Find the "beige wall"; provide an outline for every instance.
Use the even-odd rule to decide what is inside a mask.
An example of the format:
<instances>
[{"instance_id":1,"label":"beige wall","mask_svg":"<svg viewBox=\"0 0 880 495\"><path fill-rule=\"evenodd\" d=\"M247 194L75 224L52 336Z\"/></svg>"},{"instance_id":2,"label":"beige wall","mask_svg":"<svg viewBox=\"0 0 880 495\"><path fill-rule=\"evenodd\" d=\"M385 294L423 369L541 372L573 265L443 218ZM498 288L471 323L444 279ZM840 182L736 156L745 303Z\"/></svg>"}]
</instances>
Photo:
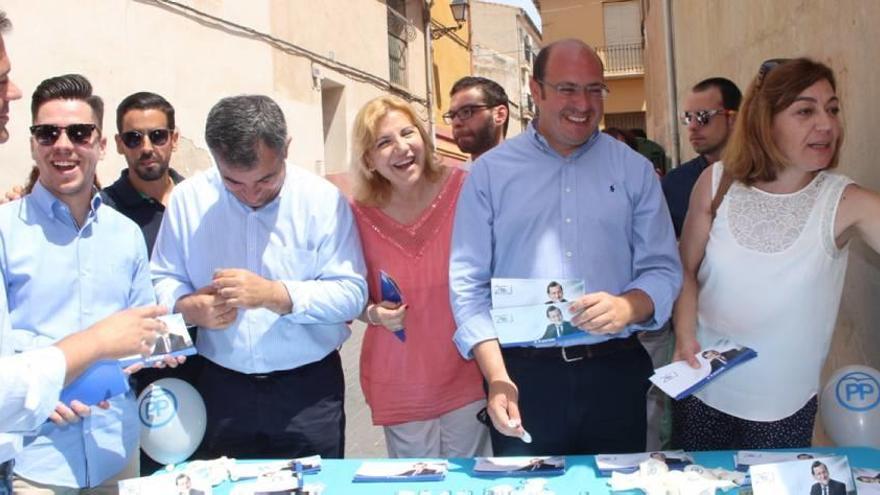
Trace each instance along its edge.
<instances>
[{"instance_id":1,"label":"beige wall","mask_svg":"<svg viewBox=\"0 0 880 495\"><path fill-rule=\"evenodd\" d=\"M474 50L473 57L474 73L495 80L504 88L511 103L510 121L507 136L511 137L518 134L522 131L521 121L528 91L528 83L531 73L530 63L526 61L520 32L528 33L532 40L534 53L538 52L542 43L541 36L521 9L489 2L471 1L471 8L474 28L473 39ZM534 117L527 113L528 118Z\"/></svg>"},{"instance_id":2,"label":"beige wall","mask_svg":"<svg viewBox=\"0 0 880 495\"><path fill-rule=\"evenodd\" d=\"M31 165L28 147L29 99L34 87L46 77L72 72L86 74L105 101L105 133L111 140L115 130L115 107L124 96L143 89L162 94L176 107L181 147L172 163L186 175L212 164L203 139L204 120L210 107L223 96L245 93L262 93L273 97L283 108L293 140L290 160L310 169L331 173L346 170L351 122L358 109L368 99L385 92L381 87L357 80L335 69L311 62L307 57L277 48L249 34L236 33L170 7L133 0L80 0L73 2L6 0L2 6L14 22L14 31L5 37L13 65L12 75L25 92L24 100L12 103L11 140L0 149L4 172L0 178L0 190L22 181ZM244 2L229 0L189 0L186 5L283 40L386 81L388 73L385 2L378 0L348 1L274 0L270 2ZM343 84L340 127L344 128L344 152L325 153L322 122L321 85ZM419 97L425 99L425 74L421 0L408 1L408 17L415 22L415 38L409 45L409 89ZM114 180L124 163L112 144L98 170L104 184ZM313 67L321 79L312 79ZM325 163L325 156L332 156L332 163Z\"/></svg>"},{"instance_id":3,"label":"beige wall","mask_svg":"<svg viewBox=\"0 0 880 495\"><path fill-rule=\"evenodd\" d=\"M605 113L641 112L645 111L644 79L640 76L635 78L615 79L607 81L611 93L606 101L605 108Z\"/></svg>"},{"instance_id":4,"label":"beige wall","mask_svg":"<svg viewBox=\"0 0 880 495\"><path fill-rule=\"evenodd\" d=\"M433 110L434 117L437 149L441 157L448 157L452 159L449 163L467 160L467 155L462 153L452 140L451 126L445 124L442 119L442 114L449 110L449 92L453 84L459 79L472 73L472 68L470 47L473 22L473 14L461 28L432 42L433 60L433 87L434 91ZM456 25L449 6L451 0L435 0L431 8L431 17L441 25L451 27Z\"/></svg>"},{"instance_id":5,"label":"beige wall","mask_svg":"<svg viewBox=\"0 0 880 495\"><path fill-rule=\"evenodd\" d=\"M868 188L880 189L880 170L877 166L880 145L874 135L880 127L880 113L876 110L880 97L880 72L875 63L880 42L880 2L857 0L736 0L673 0L676 96L682 98L692 84L708 76L720 75L731 78L744 90L765 58L809 56L830 65L836 73L847 134L841 157L840 171ZM880 257L857 241L852 247L846 284L837 329L824 374L846 364L866 364L880 369L880 334L877 330L880 312ZM659 57L651 65L648 86L650 117L655 135L667 135L669 109L665 102L665 65ZM662 46L662 1L649 1L648 44L654 56ZM685 139L682 146L684 159L694 156ZM798 308L779 308L784 311Z\"/></svg>"}]
</instances>

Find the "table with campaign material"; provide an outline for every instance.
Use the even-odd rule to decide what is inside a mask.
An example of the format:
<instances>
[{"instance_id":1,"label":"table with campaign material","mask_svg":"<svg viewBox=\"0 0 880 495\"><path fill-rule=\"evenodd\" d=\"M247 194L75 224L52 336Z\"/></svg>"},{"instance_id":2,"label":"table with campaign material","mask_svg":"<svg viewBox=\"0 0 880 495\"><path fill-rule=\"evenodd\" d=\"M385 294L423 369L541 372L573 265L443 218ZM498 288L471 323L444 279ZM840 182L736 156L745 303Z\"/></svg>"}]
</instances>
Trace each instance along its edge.
<instances>
[{"instance_id":1,"label":"table with campaign material","mask_svg":"<svg viewBox=\"0 0 880 495\"><path fill-rule=\"evenodd\" d=\"M495 477L473 476L474 459L449 459L449 473L444 481L352 483L353 475L365 459L323 459L321 472L305 477L305 484L321 483L324 487L323 495L393 495L403 490L418 494L423 492L438 495L445 490L453 494L462 490L470 490L473 495L482 495L485 489L499 485L519 486L525 477ZM593 456L566 456L567 469L564 475L548 477L546 488L559 495L579 494L600 495L611 494L608 484L609 478L600 476ZM825 447L796 450L802 452L830 453L847 456L851 467L880 469L880 450L861 447ZM710 452L692 452L696 463L708 468L723 468L732 470L734 466L734 451L714 451ZM214 495L227 495L234 485L227 481L213 489ZM638 491L613 492L619 494L642 493ZM738 493L734 490L726 493Z\"/></svg>"}]
</instances>

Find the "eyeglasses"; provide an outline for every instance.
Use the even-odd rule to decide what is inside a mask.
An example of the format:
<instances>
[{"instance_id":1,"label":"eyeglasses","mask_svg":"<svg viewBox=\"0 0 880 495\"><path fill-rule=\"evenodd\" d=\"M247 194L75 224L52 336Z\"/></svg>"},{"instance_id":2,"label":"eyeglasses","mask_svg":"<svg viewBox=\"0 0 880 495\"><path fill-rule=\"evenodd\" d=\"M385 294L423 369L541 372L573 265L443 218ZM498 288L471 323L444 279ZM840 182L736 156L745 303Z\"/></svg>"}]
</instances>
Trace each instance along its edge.
<instances>
[{"instance_id":1,"label":"eyeglasses","mask_svg":"<svg viewBox=\"0 0 880 495\"><path fill-rule=\"evenodd\" d=\"M156 146L161 146L167 143L171 132L169 129L153 129L145 132L135 130L124 132L120 135L120 139L127 148L132 149L136 149L142 145L145 137L149 139L152 144Z\"/></svg>"},{"instance_id":2,"label":"eyeglasses","mask_svg":"<svg viewBox=\"0 0 880 495\"><path fill-rule=\"evenodd\" d=\"M449 111L441 116L446 124L451 125L456 117L463 122L469 120L473 115L476 110L487 108L490 108L490 105L483 104L479 105L466 105L455 111Z\"/></svg>"},{"instance_id":3,"label":"eyeglasses","mask_svg":"<svg viewBox=\"0 0 880 495\"><path fill-rule=\"evenodd\" d=\"M762 84L764 79L769 72L778 66L785 63L791 59L783 58L778 58L776 59L770 59L763 62L760 66L756 81L756 88L760 88Z\"/></svg>"},{"instance_id":4,"label":"eyeglasses","mask_svg":"<svg viewBox=\"0 0 880 495\"><path fill-rule=\"evenodd\" d=\"M566 98L572 98L582 93L586 93L587 97L599 99L606 99L610 92L609 88L603 83L593 83L585 85L581 85L573 83L561 83L555 84L539 80L538 82L553 89L556 93Z\"/></svg>"},{"instance_id":5,"label":"eyeglasses","mask_svg":"<svg viewBox=\"0 0 880 495\"><path fill-rule=\"evenodd\" d=\"M32 125L29 130L37 143L43 146L53 146L61 136L62 131L65 131L70 142L75 145L84 145L90 142L92 134L97 129L97 125L93 124L71 124L67 126L59 126L50 124Z\"/></svg>"},{"instance_id":6,"label":"eyeglasses","mask_svg":"<svg viewBox=\"0 0 880 495\"><path fill-rule=\"evenodd\" d=\"M715 115L730 115L736 111L723 109L715 109L713 110L701 110L693 112L682 112L680 116L680 121L683 126L689 126L694 120L698 127L706 126Z\"/></svg>"}]
</instances>

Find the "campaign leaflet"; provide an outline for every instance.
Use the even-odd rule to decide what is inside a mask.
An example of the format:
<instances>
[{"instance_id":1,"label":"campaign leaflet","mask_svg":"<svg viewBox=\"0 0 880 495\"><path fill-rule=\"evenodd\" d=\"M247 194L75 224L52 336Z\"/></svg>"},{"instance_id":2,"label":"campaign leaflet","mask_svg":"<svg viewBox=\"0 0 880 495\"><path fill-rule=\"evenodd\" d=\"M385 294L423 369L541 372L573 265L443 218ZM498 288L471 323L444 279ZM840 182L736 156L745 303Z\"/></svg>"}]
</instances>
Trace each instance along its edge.
<instances>
[{"instance_id":1,"label":"campaign leaflet","mask_svg":"<svg viewBox=\"0 0 880 495\"><path fill-rule=\"evenodd\" d=\"M382 300L393 303L402 304L403 300L402 294L398 285L394 279L385 272L380 270L380 287ZM405 329L402 328L393 332L396 337L402 342L406 341Z\"/></svg>"},{"instance_id":2,"label":"campaign leaflet","mask_svg":"<svg viewBox=\"0 0 880 495\"><path fill-rule=\"evenodd\" d=\"M833 453L820 453L808 451L788 451L784 452L776 451L744 450L739 450L734 455L734 462L736 471L746 472L751 466L760 464L777 463L799 460L814 460L837 456Z\"/></svg>"},{"instance_id":3,"label":"campaign leaflet","mask_svg":"<svg viewBox=\"0 0 880 495\"><path fill-rule=\"evenodd\" d=\"M669 469L680 470L688 465L693 464L694 460L690 454L682 450L668 450L662 451L622 454L598 454L595 458L598 470L604 476L610 476L612 472L631 473L639 470L640 464L650 459L665 463Z\"/></svg>"},{"instance_id":4,"label":"campaign leaflet","mask_svg":"<svg viewBox=\"0 0 880 495\"><path fill-rule=\"evenodd\" d=\"M258 462L238 462L229 468L230 479L239 480L252 478L256 478L281 471L287 471L294 472L296 468L296 462L300 464L300 472L304 474L314 474L320 472L322 463L322 459L320 455L315 455L311 456L285 460L278 460Z\"/></svg>"},{"instance_id":5,"label":"campaign leaflet","mask_svg":"<svg viewBox=\"0 0 880 495\"><path fill-rule=\"evenodd\" d=\"M531 476L551 476L564 474L566 469L566 461L564 456L523 456L519 457L476 457L473 474L480 476L502 476L506 477Z\"/></svg>"},{"instance_id":6,"label":"campaign leaflet","mask_svg":"<svg viewBox=\"0 0 880 495\"><path fill-rule=\"evenodd\" d=\"M570 321L572 316L568 308L570 302L584 295L584 280L522 279L492 279L491 286L493 308L490 313L499 342L503 347L522 346L551 346L564 345L565 341L585 336L584 332L575 327Z\"/></svg>"},{"instance_id":7,"label":"campaign leaflet","mask_svg":"<svg viewBox=\"0 0 880 495\"><path fill-rule=\"evenodd\" d=\"M197 353L196 349L187 330L182 314L178 313L163 315L157 318L165 324L168 331L167 334L159 336L153 348L151 355L145 358L139 355L134 355L123 358L118 361L124 367L138 363L151 364L162 360L166 356L184 356L193 355Z\"/></svg>"},{"instance_id":8,"label":"campaign leaflet","mask_svg":"<svg viewBox=\"0 0 880 495\"><path fill-rule=\"evenodd\" d=\"M356 472L353 481L358 482L403 482L426 481L440 481L444 479L448 470L448 462L441 460L431 460L429 461L412 461L402 462L370 461L362 463Z\"/></svg>"},{"instance_id":9,"label":"campaign leaflet","mask_svg":"<svg viewBox=\"0 0 880 495\"><path fill-rule=\"evenodd\" d=\"M695 370L685 360L677 361L656 369L654 374L650 378L651 382L671 397L678 400L688 397L705 386L718 376L727 372L733 368L757 356L757 354L753 349L735 344L727 339L721 339L712 346L707 347L695 355L701 366Z\"/></svg>"},{"instance_id":10,"label":"campaign leaflet","mask_svg":"<svg viewBox=\"0 0 880 495\"><path fill-rule=\"evenodd\" d=\"M859 495L880 495L880 471L875 469L857 468L852 468L853 475L855 479L855 484Z\"/></svg>"},{"instance_id":11,"label":"campaign leaflet","mask_svg":"<svg viewBox=\"0 0 880 495\"><path fill-rule=\"evenodd\" d=\"M191 495L212 495L212 486L210 482L190 473L184 472L173 472L118 481L118 495L148 495L185 493Z\"/></svg>"},{"instance_id":12,"label":"campaign leaflet","mask_svg":"<svg viewBox=\"0 0 880 495\"><path fill-rule=\"evenodd\" d=\"M68 405L71 401L76 400L88 406L95 405L100 402L125 393L129 390L128 376L124 372L118 361L110 359L98 361L92 365L75 380L62 389L59 401Z\"/></svg>"},{"instance_id":13,"label":"campaign leaflet","mask_svg":"<svg viewBox=\"0 0 880 495\"><path fill-rule=\"evenodd\" d=\"M749 469L753 495L803 494L818 495L825 493L829 495L848 495L856 493L855 486L848 460L845 456L824 457L820 460L808 459L766 464L753 465Z\"/></svg>"}]
</instances>

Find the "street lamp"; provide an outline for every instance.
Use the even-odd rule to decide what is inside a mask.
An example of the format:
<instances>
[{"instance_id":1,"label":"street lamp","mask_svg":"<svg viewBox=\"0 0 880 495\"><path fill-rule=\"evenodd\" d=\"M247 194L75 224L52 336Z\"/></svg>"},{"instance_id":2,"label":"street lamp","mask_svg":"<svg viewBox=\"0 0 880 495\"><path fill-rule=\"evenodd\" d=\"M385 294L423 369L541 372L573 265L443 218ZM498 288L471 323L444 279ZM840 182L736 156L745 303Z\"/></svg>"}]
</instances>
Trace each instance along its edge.
<instances>
[{"instance_id":1,"label":"street lamp","mask_svg":"<svg viewBox=\"0 0 880 495\"><path fill-rule=\"evenodd\" d=\"M450 5L450 9L453 17L457 24L456 26L442 26L431 31L431 38L437 40L443 36L458 30L462 28L462 24L466 21L469 7L469 3L468 0L451 0Z\"/></svg>"}]
</instances>

